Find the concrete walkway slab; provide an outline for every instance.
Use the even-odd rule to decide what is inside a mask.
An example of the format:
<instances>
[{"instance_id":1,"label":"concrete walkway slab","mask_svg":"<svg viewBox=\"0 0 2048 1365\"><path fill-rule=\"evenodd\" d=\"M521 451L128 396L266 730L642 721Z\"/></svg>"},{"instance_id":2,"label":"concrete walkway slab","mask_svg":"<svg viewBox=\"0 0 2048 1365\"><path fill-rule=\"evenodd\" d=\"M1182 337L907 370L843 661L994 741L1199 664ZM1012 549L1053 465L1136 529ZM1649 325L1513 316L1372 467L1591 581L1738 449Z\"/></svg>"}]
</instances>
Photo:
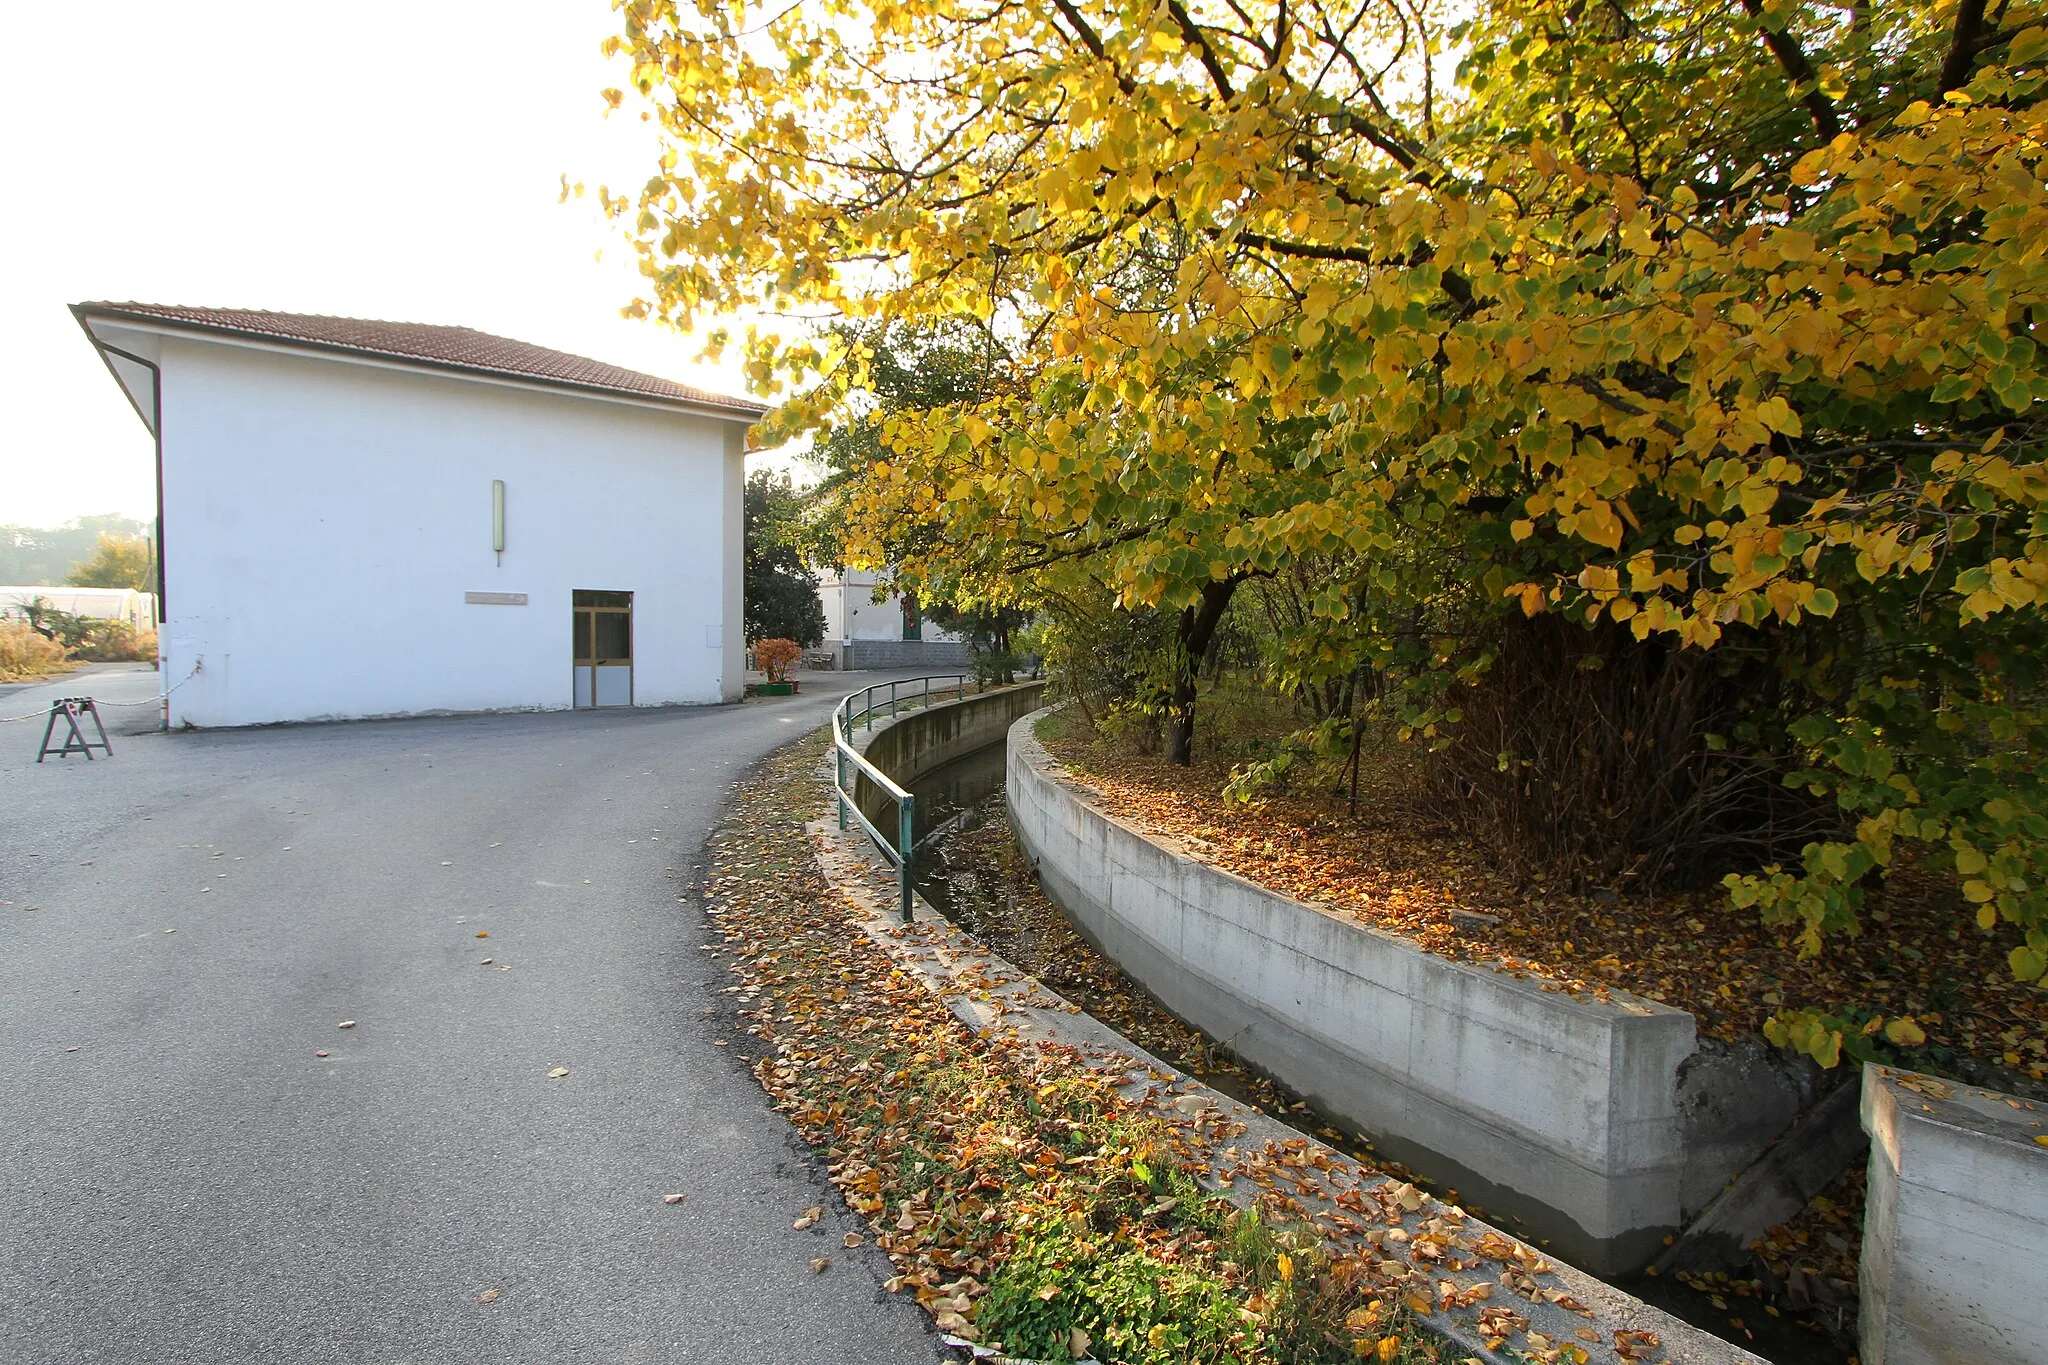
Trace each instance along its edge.
<instances>
[{"instance_id":1,"label":"concrete walkway slab","mask_svg":"<svg viewBox=\"0 0 2048 1365\"><path fill-rule=\"evenodd\" d=\"M769 750L822 722L840 695L873 675L840 675L802 696L699 710L494 716L147 736L118 745L115 762L34 765L30 747L0 753L0 1122L0 1359L13 1363L351 1362L914 1362L946 1358L921 1309L880 1289L891 1268L879 1251L831 1248L829 1272L809 1268L828 1248L790 1222L830 1186L734 1056L725 972L707 961L692 869L732 782Z\"/></svg>"}]
</instances>

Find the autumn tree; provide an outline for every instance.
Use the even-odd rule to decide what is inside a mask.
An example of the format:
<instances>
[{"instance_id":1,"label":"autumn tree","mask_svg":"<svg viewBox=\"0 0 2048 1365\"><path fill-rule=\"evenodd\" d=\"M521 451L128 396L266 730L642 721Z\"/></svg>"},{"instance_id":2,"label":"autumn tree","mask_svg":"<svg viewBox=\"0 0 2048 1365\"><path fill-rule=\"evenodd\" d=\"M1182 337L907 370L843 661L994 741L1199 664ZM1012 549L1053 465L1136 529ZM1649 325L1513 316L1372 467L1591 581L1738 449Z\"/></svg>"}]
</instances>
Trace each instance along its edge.
<instances>
[{"instance_id":1,"label":"autumn tree","mask_svg":"<svg viewBox=\"0 0 2048 1365\"><path fill-rule=\"evenodd\" d=\"M151 543L146 536L122 536L102 530L98 535L92 554L69 573L67 581L75 586L133 589L149 593L155 590L155 573Z\"/></svg>"},{"instance_id":2,"label":"autumn tree","mask_svg":"<svg viewBox=\"0 0 2048 1365\"><path fill-rule=\"evenodd\" d=\"M912 523L933 533L905 574L941 574L991 601L1084 592L1198 621L1226 586L1314 559L1358 566L1311 597L1312 669L1406 660L1385 702L1417 741L1450 743L1508 651L1638 669L1651 691L1709 690L1715 702L1672 730L1702 782L1725 751L1833 812L1785 865L1730 874L1731 895L1805 939L1854 928L1865 887L1910 843L1948 859L1985 932L2006 933L2021 978L2048 970L2048 789L2042 774L2041 604L2048 595L2048 474L2038 451L2048 379L2033 331L2048 300L2041 7L1952 3L1836 8L1771 0L1675 0L1631 8L1506 0L1469 11L1406 1L840 0L757 14L735 3L622 0L626 84L668 142L657 174L639 191L602 198L638 242L649 289L636 308L687 326L725 311L848 317L879 326L979 319L1011 359L986 395L892 415L855 504L856 552ZM749 369L789 433L827 422L861 381L862 353L814 332L749 335Z\"/></svg>"}]
</instances>

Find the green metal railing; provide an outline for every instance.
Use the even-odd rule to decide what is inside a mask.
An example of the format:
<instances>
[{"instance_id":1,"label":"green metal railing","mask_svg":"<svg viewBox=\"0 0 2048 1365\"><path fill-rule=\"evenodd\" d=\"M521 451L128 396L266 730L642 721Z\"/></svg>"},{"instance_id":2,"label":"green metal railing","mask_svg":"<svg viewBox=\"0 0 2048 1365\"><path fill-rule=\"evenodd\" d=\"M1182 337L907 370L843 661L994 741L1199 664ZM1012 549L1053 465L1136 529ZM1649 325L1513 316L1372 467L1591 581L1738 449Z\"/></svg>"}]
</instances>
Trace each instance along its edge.
<instances>
[{"instance_id":1,"label":"green metal railing","mask_svg":"<svg viewBox=\"0 0 2048 1365\"><path fill-rule=\"evenodd\" d=\"M876 700L876 694L887 688L887 716L893 718L902 709L929 706L934 699L965 698L970 674L924 676L874 685L846 697L835 710L833 723L839 827L847 830L849 812L896 867L899 887L899 914L906 924L913 918L914 866L918 845L914 832L915 797L854 749L851 738L856 724L871 732L876 714L885 704ZM860 808L849 782L849 764L895 803L897 831L893 841Z\"/></svg>"}]
</instances>

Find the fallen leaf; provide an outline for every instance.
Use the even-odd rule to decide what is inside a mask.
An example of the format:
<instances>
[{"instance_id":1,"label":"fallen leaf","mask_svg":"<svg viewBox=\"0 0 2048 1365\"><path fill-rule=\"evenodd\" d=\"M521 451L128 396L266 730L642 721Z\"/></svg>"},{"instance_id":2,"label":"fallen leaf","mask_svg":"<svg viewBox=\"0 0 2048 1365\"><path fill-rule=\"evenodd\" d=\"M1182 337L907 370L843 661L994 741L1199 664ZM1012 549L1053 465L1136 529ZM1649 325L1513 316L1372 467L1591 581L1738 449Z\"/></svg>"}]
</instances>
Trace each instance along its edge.
<instances>
[{"instance_id":1,"label":"fallen leaf","mask_svg":"<svg viewBox=\"0 0 2048 1365\"><path fill-rule=\"evenodd\" d=\"M316 1050L316 1058L327 1058L330 1054L324 1050Z\"/></svg>"},{"instance_id":2,"label":"fallen leaf","mask_svg":"<svg viewBox=\"0 0 2048 1365\"><path fill-rule=\"evenodd\" d=\"M489 957L480 960L482 965L489 965L493 963L493 958Z\"/></svg>"},{"instance_id":3,"label":"fallen leaf","mask_svg":"<svg viewBox=\"0 0 2048 1365\"><path fill-rule=\"evenodd\" d=\"M864 1240L861 1235L854 1233L846 1233L842 1240L844 1248L851 1249L861 1246Z\"/></svg>"},{"instance_id":4,"label":"fallen leaf","mask_svg":"<svg viewBox=\"0 0 2048 1365\"><path fill-rule=\"evenodd\" d=\"M1087 1332L1078 1326L1070 1327L1069 1342L1070 1353L1078 1360L1088 1356L1093 1341Z\"/></svg>"},{"instance_id":5,"label":"fallen leaf","mask_svg":"<svg viewBox=\"0 0 2048 1365\"><path fill-rule=\"evenodd\" d=\"M567 1067L557 1067L547 1073L549 1079L556 1079L568 1076L570 1073Z\"/></svg>"},{"instance_id":6,"label":"fallen leaf","mask_svg":"<svg viewBox=\"0 0 2048 1365\"><path fill-rule=\"evenodd\" d=\"M496 1301L500 1296L500 1291L496 1288L490 1288L477 1295L477 1303L488 1303Z\"/></svg>"},{"instance_id":7,"label":"fallen leaf","mask_svg":"<svg viewBox=\"0 0 2048 1365\"><path fill-rule=\"evenodd\" d=\"M815 1224L821 1217L823 1210L821 1206L813 1206L804 1210L800 1216L793 1222L792 1227L796 1230L806 1230Z\"/></svg>"},{"instance_id":8,"label":"fallen leaf","mask_svg":"<svg viewBox=\"0 0 2048 1365\"><path fill-rule=\"evenodd\" d=\"M2048 1135L2035 1135L2032 1139L2037 1145L2048 1146Z\"/></svg>"},{"instance_id":9,"label":"fallen leaf","mask_svg":"<svg viewBox=\"0 0 2048 1365\"><path fill-rule=\"evenodd\" d=\"M346 1030L353 1029L357 1026L357 1021L351 1019L342 1021L336 1026L340 1029Z\"/></svg>"},{"instance_id":10,"label":"fallen leaf","mask_svg":"<svg viewBox=\"0 0 2048 1365\"><path fill-rule=\"evenodd\" d=\"M487 938L489 937L488 932L484 931L477 931L474 936L480 939Z\"/></svg>"},{"instance_id":11,"label":"fallen leaf","mask_svg":"<svg viewBox=\"0 0 2048 1365\"><path fill-rule=\"evenodd\" d=\"M1884 1034L1894 1045L1902 1047L1918 1047L1926 1043L1927 1037L1923 1029L1911 1018L1902 1017L1892 1019L1884 1025Z\"/></svg>"},{"instance_id":12,"label":"fallen leaf","mask_svg":"<svg viewBox=\"0 0 2048 1365\"><path fill-rule=\"evenodd\" d=\"M681 1193L672 1193L664 1196L664 1203L670 1205L676 1205L684 1202L685 1195Z\"/></svg>"},{"instance_id":13,"label":"fallen leaf","mask_svg":"<svg viewBox=\"0 0 2048 1365\"><path fill-rule=\"evenodd\" d=\"M815 1258L810 1263L810 1268L815 1273L823 1273L831 1264L830 1259L826 1257Z\"/></svg>"}]
</instances>

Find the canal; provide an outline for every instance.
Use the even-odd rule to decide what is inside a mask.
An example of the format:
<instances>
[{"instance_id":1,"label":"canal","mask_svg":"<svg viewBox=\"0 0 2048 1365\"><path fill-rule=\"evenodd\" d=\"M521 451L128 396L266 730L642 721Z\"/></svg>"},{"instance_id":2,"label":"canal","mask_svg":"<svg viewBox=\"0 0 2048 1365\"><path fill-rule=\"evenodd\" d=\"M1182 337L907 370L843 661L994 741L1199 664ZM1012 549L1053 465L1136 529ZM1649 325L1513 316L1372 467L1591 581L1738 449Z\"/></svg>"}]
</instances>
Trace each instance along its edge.
<instances>
[{"instance_id":1,"label":"canal","mask_svg":"<svg viewBox=\"0 0 2048 1365\"><path fill-rule=\"evenodd\" d=\"M917 890L934 909L999 955L1149 1051L1214 1088L1317 1137L1365 1163L1456 1201L1457 1193L1376 1154L1368 1136L1334 1129L1298 1095L1246 1066L1222 1045L1179 1019L1088 943L1059 908L1045 896L1010 830L1004 792L1006 745L998 742L933 769L909 786L916 798L915 838L943 832L922 851L913 874ZM1782 1365L1845 1365L1852 1347L1853 1302L1818 1303L1787 1295L1768 1275L1746 1267L1680 1281L1636 1276L1617 1282L1619 1288ZM1501 1222L1527 1236L1512 1218Z\"/></svg>"}]
</instances>

